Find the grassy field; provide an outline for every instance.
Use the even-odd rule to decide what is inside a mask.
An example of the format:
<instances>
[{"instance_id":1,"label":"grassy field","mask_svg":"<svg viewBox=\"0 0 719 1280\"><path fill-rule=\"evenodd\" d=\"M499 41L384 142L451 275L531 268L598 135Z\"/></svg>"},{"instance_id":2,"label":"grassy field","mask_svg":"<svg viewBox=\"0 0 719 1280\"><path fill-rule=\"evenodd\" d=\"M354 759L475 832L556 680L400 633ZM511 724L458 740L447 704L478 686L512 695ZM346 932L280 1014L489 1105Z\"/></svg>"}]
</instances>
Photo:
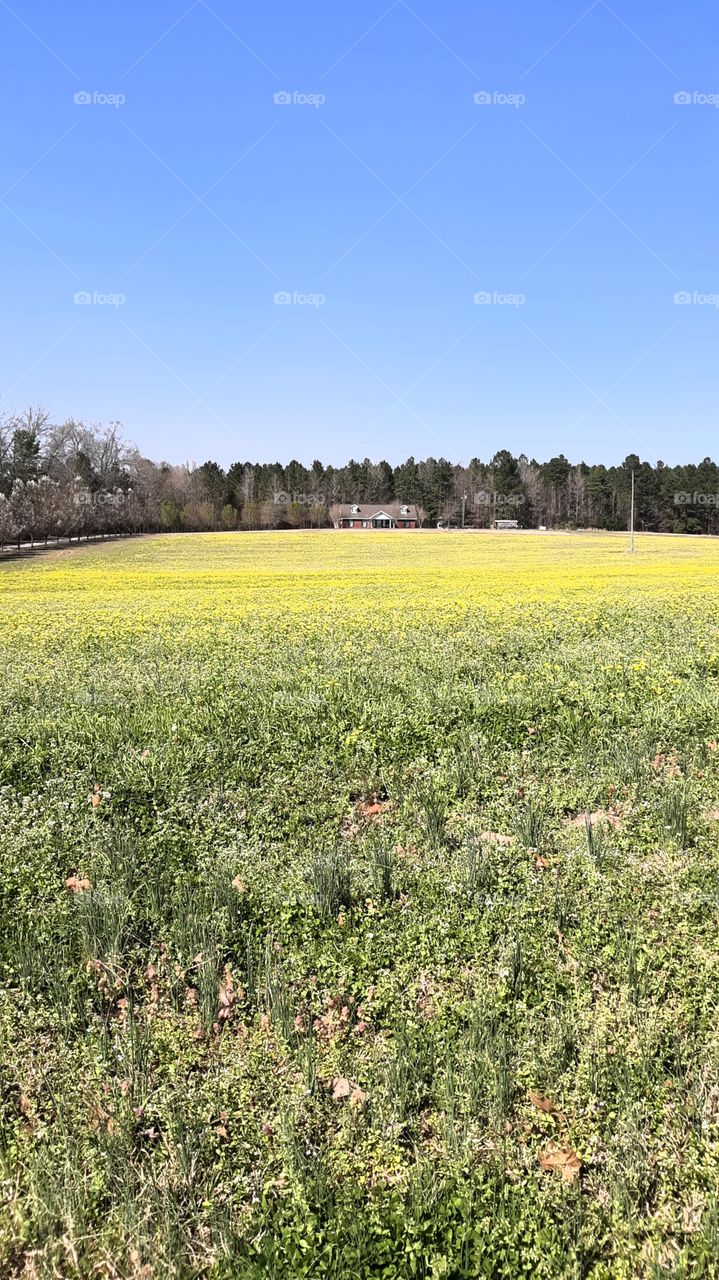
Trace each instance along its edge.
<instances>
[{"instance_id":1,"label":"grassy field","mask_svg":"<svg viewBox=\"0 0 719 1280\"><path fill-rule=\"evenodd\" d=\"M719 542L642 536L632 557L624 535L301 533L158 537L38 556L0 566L0 1040L0 1275L16 1277L387 1277L712 1277L719 1274Z\"/></svg>"}]
</instances>

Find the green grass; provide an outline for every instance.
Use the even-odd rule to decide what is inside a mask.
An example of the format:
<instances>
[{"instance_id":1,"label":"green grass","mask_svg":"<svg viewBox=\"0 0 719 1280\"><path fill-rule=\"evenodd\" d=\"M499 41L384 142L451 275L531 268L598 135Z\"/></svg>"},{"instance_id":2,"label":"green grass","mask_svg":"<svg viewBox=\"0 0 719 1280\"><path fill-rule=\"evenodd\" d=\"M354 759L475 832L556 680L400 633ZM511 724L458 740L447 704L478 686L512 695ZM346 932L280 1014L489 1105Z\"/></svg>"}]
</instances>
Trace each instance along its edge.
<instances>
[{"instance_id":1,"label":"green grass","mask_svg":"<svg viewBox=\"0 0 719 1280\"><path fill-rule=\"evenodd\" d=\"M719 633L716 616L719 547L656 539L631 560L618 539L351 538L315 535L159 538L2 567L0 766L0 1274L19 1277L451 1277L713 1277L719 1274L719 845Z\"/></svg>"}]
</instances>

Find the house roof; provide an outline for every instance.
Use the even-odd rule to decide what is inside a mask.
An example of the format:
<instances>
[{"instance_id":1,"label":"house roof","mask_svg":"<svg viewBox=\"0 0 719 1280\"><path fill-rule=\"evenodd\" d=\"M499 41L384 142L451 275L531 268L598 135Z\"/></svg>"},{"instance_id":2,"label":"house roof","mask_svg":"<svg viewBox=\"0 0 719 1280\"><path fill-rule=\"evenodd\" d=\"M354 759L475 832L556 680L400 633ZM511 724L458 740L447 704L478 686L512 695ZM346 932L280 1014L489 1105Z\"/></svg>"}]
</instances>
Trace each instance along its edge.
<instances>
[{"instance_id":1,"label":"house roof","mask_svg":"<svg viewBox=\"0 0 719 1280\"><path fill-rule=\"evenodd\" d=\"M417 520L417 508L415 504L405 504L398 502L378 504L359 503L355 504L340 504L340 518L370 519L379 516L389 516L393 519L403 518Z\"/></svg>"}]
</instances>

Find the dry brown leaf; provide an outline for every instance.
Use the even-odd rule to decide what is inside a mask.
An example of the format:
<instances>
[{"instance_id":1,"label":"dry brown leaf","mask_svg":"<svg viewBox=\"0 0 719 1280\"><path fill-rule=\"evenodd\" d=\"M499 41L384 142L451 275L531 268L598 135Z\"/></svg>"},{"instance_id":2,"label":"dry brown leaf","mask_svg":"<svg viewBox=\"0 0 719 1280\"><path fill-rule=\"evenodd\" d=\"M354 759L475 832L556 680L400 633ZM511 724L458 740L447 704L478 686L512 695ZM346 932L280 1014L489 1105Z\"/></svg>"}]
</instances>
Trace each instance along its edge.
<instances>
[{"instance_id":1,"label":"dry brown leaf","mask_svg":"<svg viewBox=\"0 0 719 1280\"><path fill-rule=\"evenodd\" d=\"M569 820L568 826L577 827L584 827L588 823L595 827L603 822L615 829L621 826L622 815L617 805L607 809L600 809L590 812L584 811Z\"/></svg>"},{"instance_id":2,"label":"dry brown leaf","mask_svg":"<svg viewBox=\"0 0 719 1280\"><path fill-rule=\"evenodd\" d=\"M547 1114L554 1115L559 1114L555 1103L549 1099L542 1096L535 1092L530 1090L528 1093L529 1100L536 1109Z\"/></svg>"},{"instance_id":3,"label":"dry brown leaf","mask_svg":"<svg viewBox=\"0 0 719 1280\"><path fill-rule=\"evenodd\" d=\"M537 855L535 858L535 868L542 870L549 868L550 864L549 860L541 855Z\"/></svg>"},{"instance_id":4,"label":"dry brown leaf","mask_svg":"<svg viewBox=\"0 0 719 1280\"><path fill-rule=\"evenodd\" d=\"M398 844L395 847L395 851L398 857L403 858L416 854L417 850L416 844L412 843L406 846Z\"/></svg>"},{"instance_id":5,"label":"dry brown leaf","mask_svg":"<svg viewBox=\"0 0 719 1280\"><path fill-rule=\"evenodd\" d=\"M95 784L93 791L91 795L91 802L94 809L99 806L101 802L101 795L100 788L99 784Z\"/></svg>"},{"instance_id":6,"label":"dry brown leaf","mask_svg":"<svg viewBox=\"0 0 719 1280\"><path fill-rule=\"evenodd\" d=\"M367 1098L367 1094L360 1088L357 1085L352 1091L350 1095L350 1104L355 1106L360 1107L364 1104Z\"/></svg>"},{"instance_id":7,"label":"dry brown leaf","mask_svg":"<svg viewBox=\"0 0 719 1280\"><path fill-rule=\"evenodd\" d=\"M566 1181L573 1183L579 1178L582 1166L581 1161L574 1151L566 1147L560 1147L551 1142L544 1150L538 1153L539 1162L542 1169L549 1172L559 1172Z\"/></svg>"},{"instance_id":8,"label":"dry brown leaf","mask_svg":"<svg viewBox=\"0 0 719 1280\"><path fill-rule=\"evenodd\" d=\"M373 817L378 816L384 812L389 808L389 802L375 802L365 801L360 803L356 807L356 811L360 816L367 817Z\"/></svg>"},{"instance_id":9,"label":"dry brown leaf","mask_svg":"<svg viewBox=\"0 0 719 1280\"><path fill-rule=\"evenodd\" d=\"M91 882L86 877L79 877L74 874L67 878L65 883L67 888L73 893L86 892L91 889Z\"/></svg>"},{"instance_id":10,"label":"dry brown leaf","mask_svg":"<svg viewBox=\"0 0 719 1280\"><path fill-rule=\"evenodd\" d=\"M349 1080L343 1077L335 1077L332 1082L332 1100L339 1100L350 1096L352 1091L352 1087Z\"/></svg>"},{"instance_id":11,"label":"dry brown leaf","mask_svg":"<svg viewBox=\"0 0 719 1280\"><path fill-rule=\"evenodd\" d=\"M232 881L232 886L237 892L241 894L245 892L246 888L245 883L239 875L236 875Z\"/></svg>"},{"instance_id":12,"label":"dry brown leaf","mask_svg":"<svg viewBox=\"0 0 719 1280\"><path fill-rule=\"evenodd\" d=\"M704 1210L704 1204L702 1200L699 1196L694 1196L690 1204L684 1205L682 1209L682 1223L684 1231L690 1234L699 1230Z\"/></svg>"},{"instance_id":13,"label":"dry brown leaf","mask_svg":"<svg viewBox=\"0 0 719 1280\"><path fill-rule=\"evenodd\" d=\"M220 983L219 987L218 1000L219 1007L218 1016L218 1021L226 1021L230 1016L237 996L243 994L235 991L235 984L233 975L230 966L226 966L223 979Z\"/></svg>"},{"instance_id":14,"label":"dry brown leaf","mask_svg":"<svg viewBox=\"0 0 719 1280\"><path fill-rule=\"evenodd\" d=\"M505 846L512 843L512 837L498 832L488 831L483 831L480 838L489 842L501 846Z\"/></svg>"}]
</instances>

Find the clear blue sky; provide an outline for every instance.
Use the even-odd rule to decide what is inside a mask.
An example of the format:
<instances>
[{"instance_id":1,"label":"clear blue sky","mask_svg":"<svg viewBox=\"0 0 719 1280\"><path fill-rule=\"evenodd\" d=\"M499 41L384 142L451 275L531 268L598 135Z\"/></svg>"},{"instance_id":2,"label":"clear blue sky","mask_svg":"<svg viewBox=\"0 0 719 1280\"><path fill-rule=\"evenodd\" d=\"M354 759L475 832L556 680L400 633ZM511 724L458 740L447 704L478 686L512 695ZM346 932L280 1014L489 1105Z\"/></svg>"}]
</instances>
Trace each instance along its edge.
<instances>
[{"instance_id":1,"label":"clear blue sky","mask_svg":"<svg viewBox=\"0 0 719 1280\"><path fill-rule=\"evenodd\" d=\"M719 316L719 265L716 240L719 197L719 75L716 4L648 5L645 0L451 1L366 0L363 4L162 0L0 1L1 239L0 408L43 402L54 418L116 419L146 454L175 461L381 458L395 463L408 456L488 457L501 446L542 459L561 451L574 460L616 462L631 452L672 462L716 454ZM279 291L325 301L275 303ZM125 302L74 302L82 292ZM125 95L119 106L96 96ZM519 106L496 95L523 95Z\"/></svg>"}]
</instances>

